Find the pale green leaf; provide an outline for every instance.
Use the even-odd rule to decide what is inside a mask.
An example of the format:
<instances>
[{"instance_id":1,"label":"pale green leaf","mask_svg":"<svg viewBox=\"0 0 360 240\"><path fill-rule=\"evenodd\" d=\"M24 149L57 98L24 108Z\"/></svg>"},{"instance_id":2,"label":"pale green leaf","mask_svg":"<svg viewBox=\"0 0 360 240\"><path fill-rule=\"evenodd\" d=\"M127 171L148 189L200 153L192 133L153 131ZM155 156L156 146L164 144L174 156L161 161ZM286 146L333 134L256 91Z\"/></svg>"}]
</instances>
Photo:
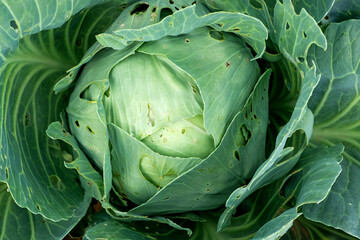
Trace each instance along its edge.
<instances>
[{"instance_id":1,"label":"pale green leaf","mask_svg":"<svg viewBox=\"0 0 360 240\"><path fill-rule=\"evenodd\" d=\"M245 183L244 177L250 177L257 167L264 159L264 149L258 146L265 146L266 131L268 115L267 103L268 81L271 71L267 71L260 79L253 93L250 97L243 111L238 114L232 122L219 146L211 155L196 166L177 178L158 192L150 199L145 203L129 211L131 213L145 215L173 213L195 210L206 210L216 208L223 205L228 195L238 186Z\"/></svg>"}]
</instances>

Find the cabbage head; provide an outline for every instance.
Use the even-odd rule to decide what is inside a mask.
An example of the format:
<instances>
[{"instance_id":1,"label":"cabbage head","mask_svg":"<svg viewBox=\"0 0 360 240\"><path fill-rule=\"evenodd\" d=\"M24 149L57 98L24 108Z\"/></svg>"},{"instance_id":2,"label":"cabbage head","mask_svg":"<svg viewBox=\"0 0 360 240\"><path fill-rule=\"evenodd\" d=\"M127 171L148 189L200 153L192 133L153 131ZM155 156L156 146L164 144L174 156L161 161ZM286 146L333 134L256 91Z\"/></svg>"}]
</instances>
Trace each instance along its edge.
<instances>
[{"instance_id":1,"label":"cabbage head","mask_svg":"<svg viewBox=\"0 0 360 240\"><path fill-rule=\"evenodd\" d=\"M182 35L165 37L159 40L145 43L138 47L119 50L105 50L94 57L85 67L71 96L67 110L70 129L84 151L100 169L104 162L103 154L109 147L114 187L122 195L138 205L144 203L173 181L190 171L203 162L209 161L216 151L228 151L219 146L234 117L243 109L260 76L259 66L256 61L250 61L253 57L251 51L242 39L231 33L223 33L209 27L203 27ZM238 174L238 179L243 182L253 173L260 159L248 159L252 168ZM246 134L238 136L246 142L250 136ZM212 208L216 206L201 205L201 209ZM227 187L224 181L217 191ZM103 142L99 143L99 135L102 135ZM246 168L240 164L237 168Z\"/></svg>"}]
</instances>

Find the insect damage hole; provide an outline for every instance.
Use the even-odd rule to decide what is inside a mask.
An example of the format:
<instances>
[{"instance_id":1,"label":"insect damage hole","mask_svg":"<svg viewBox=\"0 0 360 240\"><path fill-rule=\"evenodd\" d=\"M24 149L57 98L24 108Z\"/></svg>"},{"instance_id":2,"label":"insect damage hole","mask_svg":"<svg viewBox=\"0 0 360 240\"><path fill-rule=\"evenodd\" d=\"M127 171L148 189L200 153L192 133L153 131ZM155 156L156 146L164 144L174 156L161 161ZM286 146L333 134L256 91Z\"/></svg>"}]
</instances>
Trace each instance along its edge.
<instances>
[{"instance_id":1,"label":"insect damage hole","mask_svg":"<svg viewBox=\"0 0 360 240\"><path fill-rule=\"evenodd\" d=\"M306 38L307 38L307 35L305 31L301 32L303 33L303 37Z\"/></svg>"},{"instance_id":2,"label":"insect damage hole","mask_svg":"<svg viewBox=\"0 0 360 240\"><path fill-rule=\"evenodd\" d=\"M139 15L137 14L145 13L149 7L149 4L145 3L142 3L138 5L130 12L130 15L135 15L133 14Z\"/></svg>"},{"instance_id":3,"label":"insect damage hole","mask_svg":"<svg viewBox=\"0 0 360 240\"><path fill-rule=\"evenodd\" d=\"M215 30L210 30L209 33L210 37L216 40L221 41L225 40L223 33Z\"/></svg>"},{"instance_id":4,"label":"insect damage hole","mask_svg":"<svg viewBox=\"0 0 360 240\"><path fill-rule=\"evenodd\" d=\"M238 151L234 151L234 155L235 159L239 161L240 159L239 152Z\"/></svg>"},{"instance_id":5,"label":"insect damage hole","mask_svg":"<svg viewBox=\"0 0 360 240\"><path fill-rule=\"evenodd\" d=\"M286 22L285 29L288 30L290 29L290 26L288 22Z\"/></svg>"},{"instance_id":6,"label":"insect damage hole","mask_svg":"<svg viewBox=\"0 0 360 240\"><path fill-rule=\"evenodd\" d=\"M11 20L9 23L10 27L14 29L16 32L18 30L18 26L15 20Z\"/></svg>"},{"instance_id":7,"label":"insect damage hole","mask_svg":"<svg viewBox=\"0 0 360 240\"><path fill-rule=\"evenodd\" d=\"M172 9L168 8L162 8L160 12L160 20L161 20L166 17L173 14L173 13Z\"/></svg>"},{"instance_id":8,"label":"insect damage hole","mask_svg":"<svg viewBox=\"0 0 360 240\"><path fill-rule=\"evenodd\" d=\"M86 127L87 129L91 134L95 134L93 130L88 126Z\"/></svg>"},{"instance_id":9,"label":"insect damage hole","mask_svg":"<svg viewBox=\"0 0 360 240\"><path fill-rule=\"evenodd\" d=\"M297 59L296 57L297 61L302 63L306 60L302 57L297 57Z\"/></svg>"}]
</instances>

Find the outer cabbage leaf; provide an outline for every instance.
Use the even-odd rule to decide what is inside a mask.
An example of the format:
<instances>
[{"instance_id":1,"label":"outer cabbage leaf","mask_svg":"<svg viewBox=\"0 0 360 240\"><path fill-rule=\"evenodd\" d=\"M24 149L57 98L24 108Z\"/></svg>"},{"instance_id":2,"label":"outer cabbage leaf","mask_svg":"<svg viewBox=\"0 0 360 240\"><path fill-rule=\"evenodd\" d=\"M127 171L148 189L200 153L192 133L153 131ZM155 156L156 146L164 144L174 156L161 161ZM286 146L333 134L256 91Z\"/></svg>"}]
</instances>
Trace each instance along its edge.
<instances>
[{"instance_id":1,"label":"outer cabbage leaf","mask_svg":"<svg viewBox=\"0 0 360 240\"><path fill-rule=\"evenodd\" d=\"M0 236L0 240L25 239L23 240L47 239L51 240L62 239L78 222L85 214L88 208L91 198L87 196L81 204L79 209L77 209L73 217L65 221L61 221L55 223L39 215L35 215L29 212L27 209L21 208L13 201L11 194L7 191L7 187L5 183L0 183L0 225L2 226Z\"/></svg>"},{"instance_id":2,"label":"outer cabbage leaf","mask_svg":"<svg viewBox=\"0 0 360 240\"><path fill-rule=\"evenodd\" d=\"M219 220L218 230L223 229L229 221L236 208L245 198L258 189L286 174L296 163L300 155L305 148L310 138L312 130L313 118L311 111L307 108L307 104L320 77L315 74L315 67L309 68L306 61L300 61L300 58L305 58L309 47L314 43L319 46L326 47L326 40L320 29L315 22L305 11L301 11L300 15L296 15L290 0L284 0L283 5L279 2L276 4L274 12L274 21L275 31L271 33L272 38L278 46L280 52L298 68L302 77L301 81L302 88L294 110L289 121L281 130L276 139L275 148L268 159L260 166L247 186L239 188L232 193L228 199L226 205L227 208ZM306 39L303 35L297 34L308 30L312 30L307 32ZM295 23L295 19L299 19L304 24ZM290 29L287 29L289 25Z\"/></svg>"},{"instance_id":3,"label":"outer cabbage leaf","mask_svg":"<svg viewBox=\"0 0 360 240\"><path fill-rule=\"evenodd\" d=\"M277 217L267 223L258 231L254 237L254 239L277 239L286 233L289 228L293 225L293 221L303 214L299 207L305 207L311 204L317 204L323 201L329 193L331 188L342 170L340 164L342 158L341 154L344 146L338 145L331 148L306 149L293 170L296 173L285 183L285 187L287 194L293 194L296 202L294 207L289 209L282 213Z\"/></svg>"},{"instance_id":4,"label":"outer cabbage leaf","mask_svg":"<svg viewBox=\"0 0 360 240\"><path fill-rule=\"evenodd\" d=\"M187 239L191 232L181 231L178 230L185 230L183 229L176 230L178 229L172 228L175 226L167 226L170 222L162 221L160 217L157 221L148 222L148 221L126 222L128 223L117 221L109 216L106 212L102 211L101 212L94 214L91 219L88 227L85 234L85 239L96 239L105 237L111 239L144 240L166 240L170 239L179 240ZM176 225L174 221L172 225Z\"/></svg>"},{"instance_id":5,"label":"outer cabbage leaf","mask_svg":"<svg viewBox=\"0 0 360 240\"><path fill-rule=\"evenodd\" d=\"M135 41L154 41L166 36L175 36L192 32L196 28L212 25L220 26L221 31L233 32L243 37L245 41L254 49L257 54L253 59L254 60L262 56L265 50L265 41L267 38L267 31L264 25L257 19L243 14L222 12L216 13L210 13L203 16L198 16L196 9L196 5L194 5L178 11L176 11L173 15L168 16L158 23L139 29L122 29L115 31L111 34L106 33L97 35L97 39L103 46L110 47L119 50Z\"/></svg>"},{"instance_id":6,"label":"outer cabbage leaf","mask_svg":"<svg viewBox=\"0 0 360 240\"><path fill-rule=\"evenodd\" d=\"M256 18L262 21L265 26L269 29L273 29L273 25L271 17L271 11L269 11L266 1L250 0L242 0L238 1L226 0L201 0L200 2L204 3L207 6L212 10L223 11L237 12L246 14Z\"/></svg>"},{"instance_id":7,"label":"outer cabbage leaf","mask_svg":"<svg viewBox=\"0 0 360 240\"><path fill-rule=\"evenodd\" d=\"M335 0L335 2L333 6L330 11L327 15L323 20L321 23L326 24L334 22L339 22L352 19L360 19L360 5L359 1L355 0Z\"/></svg>"},{"instance_id":8,"label":"outer cabbage leaf","mask_svg":"<svg viewBox=\"0 0 360 240\"><path fill-rule=\"evenodd\" d=\"M314 18L316 22L320 22L326 15L330 10L335 2L335 0L294 0L293 2L296 12L300 12L303 7L313 18Z\"/></svg>"},{"instance_id":9,"label":"outer cabbage leaf","mask_svg":"<svg viewBox=\"0 0 360 240\"><path fill-rule=\"evenodd\" d=\"M64 23L73 15L85 8L97 4L105 2L109 0L83 0L79 1L69 0L63 0L59 1L53 0L41 0L35 1L25 0L2 0L0 4L1 13L0 18L0 65L3 62L7 53L13 51L17 46L20 39L26 35L38 33L43 30L58 28ZM120 1L124 3L130 2L127 0Z\"/></svg>"},{"instance_id":10,"label":"outer cabbage leaf","mask_svg":"<svg viewBox=\"0 0 360 240\"><path fill-rule=\"evenodd\" d=\"M360 55L359 51L360 45L360 20L351 20L336 24L330 24L325 33L329 43L329 48L325 52L318 49L313 49L314 51L311 57L318 67L318 71L322 76L319 84L315 91L309 105L313 109L315 118L314 130L311 142L313 146L325 145L332 146L340 142L346 146L343 155L345 159L342 164L343 171L331 191L328 198L324 202L319 205L314 205L304 208L305 217L342 230L356 237L360 237L360 216L358 211L360 202L360 193L357 184L359 180L360 172L360 145L359 143L360 135Z\"/></svg>"},{"instance_id":11,"label":"outer cabbage leaf","mask_svg":"<svg viewBox=\"0 0 360 240\"><path fill-rule=\"evenodd\" d=\"M66 74L66 70L77 62L84 52L84 46L92 44L96 40L92 37L112 21L117 13L118 7L112 4L108 4L94 9L86 10L72 18L62 27L55 30L43 31L38 34L24 37L17 50L9 55L1 69L0 86L0 180L7 182L10 191L15 201L19 206L28 208L32 213L39 213L47 218L57 221L70 218L83 201L84 193L81 187L77 182L77 175L75 171L70 171L64 167L64 160L71 158L71 149L57 141L49 139L45 132L48 126L52 121L59 120L60 112L66 107L68 100L68 91L57 96L53 93L52 89L56 82ZM94 28L89 28L90 24Z\"/></svg>"}]
</instances>

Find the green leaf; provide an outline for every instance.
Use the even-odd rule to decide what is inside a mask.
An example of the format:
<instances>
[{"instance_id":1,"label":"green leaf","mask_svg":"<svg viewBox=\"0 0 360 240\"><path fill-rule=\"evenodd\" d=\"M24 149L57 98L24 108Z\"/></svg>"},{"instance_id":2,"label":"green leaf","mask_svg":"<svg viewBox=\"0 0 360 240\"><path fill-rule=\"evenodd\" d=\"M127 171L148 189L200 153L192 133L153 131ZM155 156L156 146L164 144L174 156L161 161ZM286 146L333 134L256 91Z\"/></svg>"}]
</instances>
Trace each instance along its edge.
<instances>
[{"instance_id":1,"label":"green leaf","mask_svg":"<svg viewBox=\"0 0 360 240\"><path fill-rule=\"evenodd\" d=\"M10 194L7 190L7 187L5 183L0 183L0 224L1 228L0 237L1 240L24 239L24 240L33 239L44 239L55 240L64 238L85 214L89 205L91 198L86 197L79 209L77 209L73 217L66 221L62 221L55 223L39 215L35 215L29 212L27 209L21 208L14 202Z\"/></svg>"},{"instance_id":2,"label":"green leaf","mask_svg":"<svg viewBox=\"0 0 360 240\"><path fill-rule=\"evenodd\" d=\"M327 44L325 37L315 21L304 9L301 10L299 15L296 14L290 0L284 0L283 3L277 2L274 11L274 30L270 34L271 39L277 44L278 48L283 55L302 71L303 76L306 74L308 66L306 56L310 45L315 44L320 47L326 49Z\"/></svg>"},{"instance_id":3,"label":"green leaf","mask_svg":"<svg viewBox=\"0 0 360 240\"><path fill-rule=\"evenodd\" d=\"M231 218L231 223L220 232L217 232L217 224L219 217L221 214L221 210L202 212L200 214L206 221L196 223L193 234L190 239L193 240L201 240L205 239L212 240L238 240L251 239L262 226L273 218L277 216L289 199L280 195L280 190L283 183L282 178L269 185L265 188L263 188L258 191L245 200L244 204L239 207L237 216Z\"/></svg>"},{"instance_id":4,"label":"green leaf","mask_svg":"<svg viewBox=\"0 0 360 240\"><path fill-rule=\"evenodd\" d=\"M290 120L279 133L276 140L276 146L269 158L258 168L249 184L234 191L227 200L226 209L219 220L218 231L225 227L228 223L237 206L247 197L252 193L258 189L285 175L296 163L300 155L305 148L312 130L313 117L311 112L307 107L307 103L315 86L319 78L314 76L314 69L311 69L306 75L304 79L304 85L296 106ZM287 143L289 147L285 147Z\"/></svg>"},{"instance_id":5,"label":"green leaf","mask_svg":"<svg viewBox=\"0 0 360 240\"><path fill-rule=\"evenodd\" d=\"M341 165L342 169L342 172L333 186L329 194L325 200L318 204L314 204L308 205L303 207L304 216L308 219L325 224L334 228L339 229L355 237L359 238L360 236L359 230L360 222L358 208L359 210L359 201L360 197L358 185L357 184L360 180L360 168L352 164L351 162L344 160Z\"/></svg>"},{"instance_id":6,"label":"green leaf","mask_svg":"<svg viewBox=\"0 0 360 240\"><path fill-rule=\"evenodd\" d=\"M139 240L137 239L146 240L166 240L170 239L179 240L187 239L191 233L190 229L186 229L181 227L172 221L163 217L150 218L139 216L137 219L133 218L129 222L124 222L124 218L119 219L118 217L110 216L104 211L101 211L92 215L87 229L85 235L85 239L96 239L105 237L109 239L122 239Z\"/></svg>"},{"instance_id":7,"label":"green leaf","mask_svg":"<svg viewBox=\"0 0 360 240\"><path fill-rule=\"evenodd\" d=\"M309 218L340 229L354 236L360 237L360 215L358 211L360 200L359 189L352 184L359 180L360 164L360 146L359 142L360 134L360 97L359 93L360 87L359 82L360 74L359 69L360 55L358 50L360 46L360 20L351 20L336 24L330 24L325 33L329 43L329 48L325 52L314 48L312 58L318 67L318 71L322 76L321 80L310 102L310 107L314 110L315 119L314 130L311 142L313 146L327 145L332 146L340 142L346 146L343 155L345 159L342 165L344 169L338 180L335 184L327 200L321 205L312 207L313 214L306 214ZM346 215L344 218L339 217ZM340 207L332 207L335 205Z\"/></svg>"},{"instance_id":8,"label":"green leaf","mask_svg":"<svg viewBox=\"0 0 360 240\"><path fill-rule=\"evenodd\" d=\"M308 142L312 132L313 117L311 112L307 107L308 102L320 78L315 73L315 67L309 69L305 59L306 58L308 49L313 43L324 48L326 47L326 40L320 29L312 18L305 11L301 11L300 15L296 15L290 0L284 0L284 3L277 2L274 12L274 23L275 29L270 36L277 44L282 54L296 66L299 68L302 78L302 88L289 122L285 125L279 133L276 139L275 148L268 159L260 166L247 186L239 188L232 193L228 199L226 205L226 209L219 220L218 230L223 229L228 223L237 206L247 197L256 190L286 174L296 163L300 155L305 148ZM306 37L300 33L304 31L308 31ZM299 57L303 57L304 62L299 61Z\"/></svg>"},{"instance_id":9,"label":"green leaf","mask_svg":"<svg viewBox=\"0 0 360 240\"><path fill-rule=\"evenodd\" d=\"M268 115L267 103L268 101L267 94L270 71L267 71L260 79L248 101L244 110L237 115L231 124L218 148L206 159L196 166L174 180L169 184L163 188L145 203L129 211L129 213L143 215L164 214L181 212L194 210L206 210L216 208L223 205L228 195L238 186L245 183L244 176L251 176L257 167L264 158L264 149L258 146L265 146L266 131ZM245 132L247 136L251 135L251 138L243 138Z\"/></svg>"},{"instance_id":10,"label":"green leaf","mask_svg":"<svg viewBox=\"0 0 360 240\"><path fill-rule=\"evenodd\" d=\"M70 171L64 165L64 160L71 158L71 149L57 141L48 138L45 131L51 122L59 120L59 113L65 109L68 102L69 91L55 96L52 90L57 81L65 75L68 68L77 63L85 51L87 46L95 42L94 35L100 31L103 26L109 25L113 20L118 8L111 3L83 11L72 18L61 28L54 30L43 31L35 35L26 36L21 40L18 48L8 56L0 70L0 180L7 182L10 191L15 201L19 206L28 208L31 212L40 214L54 221L58 221L70 218L79 207L84 198L84 192L77 180L78 176L75 171Z\"/></svg>"},{"instance_id":11,"label":"green leaf","mask_svg":"<svg viewBox=\"0 0 360 240\"><path fill-rule=\"evenodd\" d=\"M81 177L83 188L86 189L90 196L95 198L100 201L105 198L107 193L104 185L102 177L92 166L90 162L80 148L74 137L68 132L60 122L52 122L46 131L47 135L52 139L57 140L62 140L73 148L73 156L69 155L71 159L66 159L65 166L70 169L76 169Z\"/></svg>"},{"instance_id":12,"label":"green leaf","mask_svg":"<svg viewBox=\"0 0 360 240\"><path fill-rule=\"evenodd\" d=\"M223 32L219 32L210 28L204 27L195 30L188 34L175 37L166 37L154 42L144 43L137 51L149 54L164 56L192 77L198 86L198 90L203 100L203 112L205 127L208 133L214 137L216 147L219 144L227 128L237 113L243 109L245 103L253 89L256 82L260 74L259 68L257 62L251 60L252 54L243 41L235 35Z\"/></svg>"},{"instance_id":13,"label":"green leaf","mask_svg":"<svg viewBox=\"0 0 360 240\"><path fill-rule=\"evenodd\" d=\"M190 158L170 157L164 156L154 152L144 144L133 137L132 137L122 129L115 125L110 123L108 125L110 140L113 147L112 154L112 161L114 176L113 180L116 186L131 200L137 204L141 204L145 202L155 194L156 194L159 188L169 182L183 173L187 170L197 165L202 160L198 158ZM162 210L166 210L164 206Z\"/></svg>"},{"instance_id":14,"label":"green leaf","mask_svg":"<svg viewBox=\"0 0 360 240\"><path fill-rule=\"evenodd\" d=\"M88 228L86 232L84 238L90 240L103 239L103 238L107 239L111 239L134 240L155 240L155 238L146 235L141 233L135 229L133 229L126 223L124 223L110 219L110 220L99 223L93 226Z\"/></svg>"},{"instance_id":15,"label":"green leaf","mask_svg":"<svg viewBox=\"0 0 360 240\"><path fill-rule=\"evenodd\" d=\"M157 40L165 36L175 36L192 32L196 28L212 25L218 25L222 31L233 32L243 37L246 42L253 47L257 54L253 60L261 57L265 50L265 41L267 38L267 30L261 22L255 18L243 14L222 12L216 13L212 13L202 16L198 16L196 12L196 5L194 5L178 11L177 11L172 15L165 18L159 23L138 29L122 29L112 32L112 34L106 33L97 35L97 39L101 45L119 50L132 43L135 41L152 41Z\"/></svg>"},{"instance_id":16,"label":"green leaf","mask_svg":"<svg viewBox=\"0 0 360 240\"><path fill-rule=\"evenodd\" d=\"M73 15L85 8L100 3L107 1L105 0L84 0L80 1L66 0L61 1L51 0L43 0L33 1L27 0L23 1L17 0L2 0L0 4L1 13L0 18L0 66L5 59L6 54L16 49L20 39L27 35L37 33L43 30L52 29L59 27L69 19Z\"/></svg>"},{"instance_id":17,"label":"green leaf","mask_svg":"<svg viewBox=\"0 0 360 240\"><path fill-rule=\"evenodd\" d=\"M202 2L211 9L218 11L226 11L243 13L256 18L262 21L265 26L269 29L272 29L273 27L271 16L269 12L268 6L266 2L262 0L244 0L240 1L226 0L203 0L199 1Z\"/></svg>"},{"instance_id":18,"label":"green leaf","mask_svg":"<svg viewBox=\"0 0 360 240\"><path fill-rule=\"evenodd\" d=\"M360 19L360 5L359 1L355 0L335 0L335 3L326 17L321 23L325 24L333 22L339 22L352 19Z\"/></svg>"},{"instance_id":19,"label":"green leaf","mask_svg":"<svg viewBox=\"0 0 360 240\"><path fill-rule=\"evenodd\" d=\"M295 207L287 210L279 216L265 224L257 233L253 239L276 239L285 234L292 225L294 220L302 214L298 207L306 208L308 204L315 203L317 204L325 199L334 183L341 171L341 168L339 164L342 158L341 153L343 150L343 146L339 145L331 148L306 149L299 160L298 164L294 167L294 172L301 171L298 173L301 177L295 175L286 183L287 192L294 192L294 196L296 201Z\"/></svg>"},{"instance_id":20,"label":"green leaf","mask_svg":"<svg viewBox=\"0 0 360 240\"><path fill-rule=\"evenodd\" d=\"M146 2L142 1L137 1L133 4L132 4L122 11L118 18L117 18L109 28L103 30L103 32L108 33L121 29L138 29L158 22L165 16L163 15L169 11L174 12L186 6L189 6L193 4L194 0L176 0L172 1L154 0L147 0ZM90 47L81 60L77 65L73 67L68 71L68 75L58 82L54 89L56 93L58 93L67 89L73 84L76 78L81 66L85 64L91 60L95 54L101 51L104 47L98 42L96 42ZM134 2L134 0L129 1L119 0L125 3L130 2Z\"/></svg>"},{"instance_id":21,"label":"green leaf","mask_svg":"<svg viewBox=\"0 0 360 240\"><path fill-rule=\"evenodd\" d=\"M293 1L294 7L297 13L301 11L302 7L303 8L314 18L316 22L320 22L330 10L334 4L335 0L295 0Z\"/></svg>"}]
</instances>

